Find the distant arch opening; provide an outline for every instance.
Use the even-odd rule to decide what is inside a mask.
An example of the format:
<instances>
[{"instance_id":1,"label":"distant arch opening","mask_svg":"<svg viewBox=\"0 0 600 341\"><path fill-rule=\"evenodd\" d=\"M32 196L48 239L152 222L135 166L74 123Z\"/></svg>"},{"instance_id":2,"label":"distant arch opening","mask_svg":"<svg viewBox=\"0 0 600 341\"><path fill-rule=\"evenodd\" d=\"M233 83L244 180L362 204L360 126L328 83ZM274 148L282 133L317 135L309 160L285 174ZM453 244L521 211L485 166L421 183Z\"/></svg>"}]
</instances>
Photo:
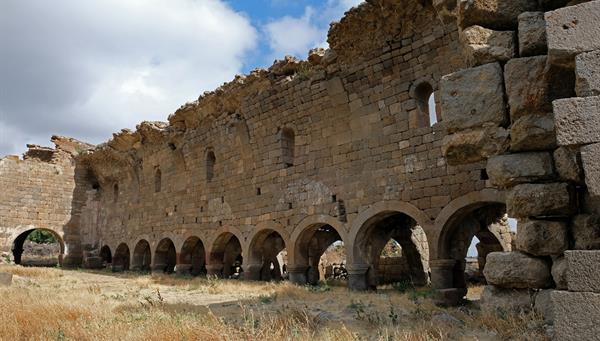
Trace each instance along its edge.
<instances>
[{"instance_id":1,"label":"distant arch opening","mask_svg":"<svg viewBox=\"0 0 600 341\"><path fill-rule=\"evenodd\" d=\"M209 150L206 155L206 177L207 181L212 181L215 175L216 156L215 155L214 151L210 150Z\"/></svg>"},{"instance_id":2,"label":"distant arch opening","mask_svg":"<svg viewBox=\"0 0 600 341\"><path fill-rule=\"evenodd\" d=\"M212 274L225 278L237 279L241 277L243 273L242 264L243 266L243 261L241 244L237 236L229 232L225 232L218 237L213 244L210 256L210 263L213 268Z\"/></svg>"},{"instance_id":3,"label":"distant arch opening","mask_svg":"<svg viewBox=\"0 0 600 341\"><path fill-rule=\"evenodd\" d=\"M21 233L17 236L13 242L12 249L13 259L16 264L31 266L45 266L50 267L62 265L64 250L64 243L61 237L54 231L47 229L32 229Z\"/></svg>"},{"instance_id":4,"label":"distant arch opening","mask_svg":"<svg viewBox=\"0 0 600 341\"><path fill-rule=\"evenodd\" d=\"M100 252L100 256L102 260L102 264L103 268L106 268L112 265L112 253L109 246L105 245L101 248Z\"/></svg>"},{"instance_id":5,"label":"distant arch opening","mask_svg":"<svg viewBox=\"0 0 600 341\"><path fill-rule=\"evenodd\" d=\"M156 193L160 192L162 188L162 173L160 169L160 168L157 167L155 171L154 178L154 189Z\"/></svg>"},{"instance_id":6,"label":"distant arch opening","mask_svg":"<svg viewBox=\"0 0 600 341\"><path fill-rule=\"evenodd\" d=\"M153 270L157 271L161 271L168 274L174 273L177 262L177 258L176 249L173 242L169 238L165 238L160 241L156 248L154 259L154 263Z\"/></svg>"},{"instance_id":7,"label":"distant arch opening","mask_svg":"<svg viewBox=\"0 0 600 341\"><path fill-rule=\"evenodd\" d=\"M416 85L413 90L413 98L416 103L416 117L413 117L413 126L417 128L421 127L432 126L441 120L436 102L434 88L428 81L423 81Z\"/></svg>"},{"instance_id":8,"label":"distant arch opening","mask_svg":"<svg viewBox=\"0 0 600 341\"><path fill-rule=\"evenodd\" d=\"M188 273L195 276L206 274L205 249L201 240L197 237L190 237L183 244L180 256L180 261L177 267L178 273Z\"/></svg>"},{"instance_id":9,"label":"distant arch opening","mask_svg":"<svg viewBox=\"0 0 600 341\"><path fill-rule=\"evenodd\" d=\"M118 183L115 183L113 186L113 201L116 203L118 201L119 193L119 187Z\"/></svg>"},{"instance_id":10,"label":"distant arch opening","mask_svg":"<svg viewBox=\"0 0 600 341\"><path fill-rule=\"evenodd\" d=\"M304 275L308 284L316 285L321 281L343 283L347 280L346 257L346 251L344 243L340 235L336 229L330 225L326 224L314 224L305 229L300 235L296 242L295 253L295 266L306 267Z\"/></svg>"},{"instance_id":11,"label":"distant arch opening","mask_svg":"<svg viewBox=\"0 0 600 341\"><path fill-rule=\"evenodd\" d=\"M113 257L112 267L113 271L117 272L124 271L128 271L130 266L130 251L128 245L122 242L117 248Z\"/></svg>"},{"instance_id":12,"label":"distant arch opening","mask_svg":"<svg viewBox=\"0 0 600 341\"><path fill-rule=\"evenodd\" d=\"M142 239L135 245L134 252L132 262L132 269L135 271L142 271L146 272L151 270L151 249L150 245L148 241Z\"/></svg>"},{"instance_id":13,"label":"distant arch opening","mask_svg":"<svg viewBox=\"0 0 600 341\"><path fill-rule=\"evenodd\" d=\"M281 160L285 168L294 166L295 148L295 133L293 129L288 127L285 127L281 129L279 138L280 142L281 152Z\"/></svg>"},{"instance_id":14,"label":"distant arch opening","mask_svg":"<svg viewBox=\"0 0 600 341\"><path fill-rule=\"evenodd\" d=\"M271 229L267 229L259 232L252 240L249 249L250 264L261 264L260 270L255 273L252 279L256 280L269 281L274 280L278 281L287 278L287 254L285 242L279 233Z\"/></svg>"}]
</instances>

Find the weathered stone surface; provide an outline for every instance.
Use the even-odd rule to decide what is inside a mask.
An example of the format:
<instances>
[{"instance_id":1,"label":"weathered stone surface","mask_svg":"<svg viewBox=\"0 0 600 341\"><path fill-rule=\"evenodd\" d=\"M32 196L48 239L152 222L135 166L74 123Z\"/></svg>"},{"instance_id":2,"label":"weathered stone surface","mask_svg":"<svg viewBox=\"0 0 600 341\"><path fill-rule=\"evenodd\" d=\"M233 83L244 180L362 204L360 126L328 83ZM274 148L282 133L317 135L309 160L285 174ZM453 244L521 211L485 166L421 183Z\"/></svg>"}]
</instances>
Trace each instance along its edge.
<instances>
[{"instance_id":1,"label":"weathered stone surface","mask_svg":"<svg viewBox=\"0 0 600 341\"><path fill-rule=\"evenodd\" d=\"M494 156L489 158L487 164L486 170L490 180L493 185L501 187L509 187L516 184L540 181L551 179L554 175L552 157L549 152L530 152L526 153L512 154Z\"/></svg>"},{"instance_id":2,"label":"weathered stone surface","mask_svg":"<svg viewBox=\"0 0 600 341\"><path fill-rule=\"evenodd\" d=\"M557 289L562 290L566 290L568 286L567 279L567 260L563 257L559 257L553 261L551 272L554 281Z\"/></svg>"},{"instance_id":3,"label":"weathered stone surface","mask_svg":"<svg viewBox=\"0 0 600 341\"><path fill-rule=\"evenodd\" d=\"M581 214L574 217L571 226L571 231L574 241L574 249L581 250L600 248L600 217L589 214Z\"/></svg>"},{"instance_id":4,"label":"weathered stone surface","mask_svg":"<svg viewBox=\"0 0 600 341\"><path fill-rule=\"evenodd\" d=\"M561 99L553 102L553 110L555 117L555 126L557 138L557 143L562 146L586 144L600 142L600 129L596 129L600 126L600 96L594 96L592 97Z\"/></svg>"},{"instance_id":5,"label":"weathered stone surface","mask_svg":"<svg viewBox=\"0 0 600 341\"><path fill-rule=\"evenodd\" d=\"M550 267L546 261L542 259L533 257L520 252L493 252L488 255L484 272L485 277L488 283L494 285L505 288L549 288L552 284L552 279L550 271Z\"/></svg>"},{"instance_id":6,"label":"weathered stone surface","mask_svg":"<svg viewBox=\"0 0 600 341\"><path fill-rule=\"evenodd\" d=\"M518 250L537 256L561 255L568 247L567 226L566 222L557 221L535 220L524 220L519 225L517 231L517 236L516 245Z\"/></svg>"},{"instance_id":7,"label":"weathered stone surface","mask_svg":"<svg viewBox=\"0 0 600 341\"><path fill-rule=\"evenodd\" d=\"M484 160L493 155L496 155L508 150L509 143L509 133L506 129L499 127L490 127L488 128L456 133L445 137L443 141L442 149L442 153L446 158L447 163L451 165L468 164Z\"/></svg>"},{"instance_id":8,"label":"weathered stone surface","mask_svg":"<svg viewBox=\"0 0 600 341\"><path fill-rule=\"evenodd\" d=\"M515 186L507 195L507 209L509 216L517 218L556 216L564 216L572 213L572 208L571 197L567 183L551 183L549 184L523 184Z\"/></svg>"},{"instance_id":9,"label":"weathered stone surface","mask_svg":"<svg viewBox=\"0 0 600 341\"><path fill-rule=\"evenodd\" d=\"M534 310L537 314L541 315L544 319L545 323L549 324L553 324L554 320L554 309L552 304L551 295L553 290L550 289L546 290L541 290L535 293L534 298Z\"/></svg>"},{"instance_id":10,"label":"weathered stone surface","mask_svg":"<svg viewBox=\"0 0 600 341\"><path fill-rule=\"evenodd\" d=\"M565 256L568 266L567 275L568 291L585 292L591 292L600 293L600 250L570 250L565 252Z\"/></svg>"},{"instance_id":11,"label":"weathered stone surface","mask_svg":"<svg viewBox=\"0 0 600 341\"><path fill-rule=\"evenodd\" d=\"M578 152L568 147L561 147L556 149L554 153L554 157L555 167L561 179L562 180L571 181L577 183L582 182L583 176L583 171L579 161Z\"/></svg>"},{"instance_id":12,"label":"weathered stone surface","mask_svg":"<svg viewBox=\"0 0 600 341\"><path fill-rule=\"evenodd\" d=\"M515 56L516 44L516 34L512 31L495 31L476 25L464 29L460 34L460 38L463 45L463 50L470 65L480 65L499 61L503 62L507 61Z\"/></svg>"},{"instance_id":13,"label":"weathered stone surface","mask_svg":"<svg viewBox=\"0 0 600 341\"><path fill-rule=\"evenodd\" d=\"M9 273L0 272L0 286L10 286L12 283L13 274Z\"/></svg>"},{"instance_id":14,"label":"weathered stone surface","mask_svg":"<svg viewBox=\"0 0 600 341\"><path fill-rule=\"evenodd\" d=\"M581 158L583 166L585 177L585 183L587 187L589 195L593 198L597 198L600 197L600 142L595 144L588 145L581 148ZM599 130L600 130L600 127L595 127Z\"/></svg>"},{"instance_id":15,"label":"weathered stone surface","mask_svg":"<svg viewBox=\"0 0 600 341\"><path fill-rule=\"evenodd\" d=\"M510 289L500 288L490 285L485 286L481 296L480 305L483 312L488 313L510 314L530 311L532 307L532 299L530 291L527 289Z\"/></svg>"},{"instance_id":16,"label":"weathered stone surface","mask_svg":"<svg viewBox=\"0 0 600 341\"><path fill-rule=\"evenodd\" d=\"M526 12L519 15L518 20L519 55L522 57L546 54L547 50L546 31L544 16L544 12Z\"/></svg>"},{"instance_id":17,"label":"weathered stone surface","mask_svg":"<svg viewBox=\"0 0 600 341\"><path fill-rule=\"evenodd\" d=\"M600 294L562 291L554 290L551 294L552 305L554 310L555 340L566 341L599 340L600 332L600 302Z\"/></svg>"},{"instance_id":18,"label":"weathered stone surface","mask_svg":"<svg viewBox=\"0 0 600 341\"><path fill-rule=\"evenodd\" d=\"M464 28L473 25L480 25L494 29L502 30L511 29L516 29L518 25L518 16L523 12L538 10L538 3L534 0L513 0L509 1L499 0L459 0L458 9L460 27Z\"/></svg>"},{"instance_id":19,"label":"weathered stone surface","mask_svg":"<svg viewBox=\"0 0 600 341\"><path fill-rule=\"evenodd\" d=\"M578 97L595 96L600 95L600 50L587 53L582 53L576 57L576 92Z\"/></svg>"},{"instance_id":20,"label":"weathered stone surface","mask_svg":"<svg viewBox=\"0 0 600 341\"><path fill-rule=\"evenodd\" d=\"M556 148L556 136L554 126L554 121L552 115L527 115L521 117L514 122L510 128L511 142L511 151L517 151L550 150Z\"/></svg>"},{"instance_id":21,"label":"weathered stone surface","mask_svg":"<svg viewBox=\"0 0 600 341\"><path fill-rule=\"evenodd\" d=\"M507 120L505 106L502 78L502 69L499 63L492 63L481 66L456 72L442 77L440 84L441 108L444 115L444 120L448 131L453 132L470 128L480 127L485 123L494 123L500 126Z\"/></svg>"},{"instance_id":22,"label":"weathered stone surface","mask_svg":"<svg viewBox=\"0 0 600 341\"><path fill-rule=\"evenodd\" d=\"M600 14L600 1L591 1L579 5L562 8L545 14L546 27L548 46L548 54L551 63L558 64L573 64L576 55L581 53L600 49Z\"/></svg>"},{"instance_id":23,"label":"weathered stone surface","mask_svg":"<svg viewBox=\"0 0 600 341\"><path fill-rule=\"evenodd\" d=\"M550 108L547 73L546 62L546 56L536 56L534 57L518 58L510 60L506 65L504 74L509 107L510 106L511 121L516 121L520 116L531 114L550 112Z\"/></svg>"}]
</instances>

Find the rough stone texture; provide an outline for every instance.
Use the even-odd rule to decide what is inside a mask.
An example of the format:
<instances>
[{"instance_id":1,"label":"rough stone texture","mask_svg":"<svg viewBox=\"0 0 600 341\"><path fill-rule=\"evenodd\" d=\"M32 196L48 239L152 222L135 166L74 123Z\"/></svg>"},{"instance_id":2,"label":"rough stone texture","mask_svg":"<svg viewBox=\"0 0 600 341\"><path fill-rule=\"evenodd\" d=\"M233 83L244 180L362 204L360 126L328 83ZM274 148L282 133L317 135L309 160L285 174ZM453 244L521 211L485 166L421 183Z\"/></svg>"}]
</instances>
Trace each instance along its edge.
<instances>
[{"instance_id":1,"label":"rough stone texture","mask_svg":"<svg viewBox=\"0 0 600 341\"><path fill-rule=\"evenodd\" d=\"M600 96L594 96L592 97L561 99L553 102L553 110L555 117L555 126L557 138L557 143L562 146L587 144L600 142L600 129L596 128L600 126Z\"/></svg>"},{"instance_id":2,"label":"rough stone texture","mask_svg":"<svg viewBox=\"0 0 600 341\"><path fill-rule=\"evenodd\" d=\"M518 20L519 55L522 57L546 54L547 50L546 30L544 16L544 12L526 12L519 15Z\"/></svg>"},{"instance_id":3,"label":"rough stone texture","mask_svg":"<svg viewBox=\"0 0 600 341\"><path fill-rule=\"evenodd\" d=\"M494 29L503 30L512 29L516 29L518 25L518 17L521 13L529 11L536 11L538 8L538 2L534 0L513 0L509 1L499 0L459 0L459 7L458 14L460 27L464 28L473 25L480 25Z\"/></svg>"},{"instance_id":4,"label":"rough stone texture","mask_svg":"<svg viewBox=\"0 0 600 341\"><path fill-rule=\"evenodd\" d=\"M600 95L600 50L587 53L582 53L576 57L576 92L578 97L595 96Z\"/></svg>"},{"instance_id":5,"label":"rough stone texture","mask_svg":"<svg viewBox=\"0 0 600 341\"><path fill-rule=\"evenodd\" d=\"M502 69L499 63L491 63L485 65L456 72L442 77L440 84L441 109L444 114L444 121L449 132L482 126L485 123L494 123L501 126L506 120L506 115L502 77Z\"/></svg>"},{"instance_id":6,"label":"rough stone texture","mask_svg":"<svg viewBox=\"0 0 600 341\"><path fill-rule=\"evenodd\" d=\"M568 286L567 279L567 275L568 265L566 259L563 257L559 257L553 261L551 272L554 281L557 289L562 290L566 290Z\"/></svg>"},{"instance_id":7,"label":"rough stone texture","mask_svg":"<svg viewBox=\"0 0 600 341\"><path fill-rule=\"evenodd\" d=\"M551 294L552 305L554 309L555 340L564 341L599 340L600 332L600 302L600 294L591 293L571 292L554 290Z\"/></svg>"},{"instance_id":8,"label":"rough stone texture","mask_svg":"<svg viewBox=\"0 0 600 341\"><path fill-rule=\"evenodd\" d=\"M579 5L562 8L545 14L546 27L548 46L548 55L551 63L558 64L573 64L576 55L581 53L600 49L600 14L600 1L590 1Z\"/></svg>"},{"instance_id":9,"label":"rough stone texture","mask_svg":"<svg viewBox=\"0 0 600 341\"><path fill-rule=\"evenodd\" d=\"M546 323L552 325L554 322L554 308L552 303L551 294L554 290L549 289L547 290L541 290L535 293L534 298L534 310L537 314L541 315Z\"/></svg>"},{"instance_id":10,"label":"rough stone texture","mask_svg":"<svg viewBox=\"0 0 600 341\"><path fill-rule=\"evenodd\" d=\"M565 222L557 221L533 220L520 221L517 231L517 236L516 245L517 249L532 255L539 256L561 255L568 247L567 225Z\"/></svg>"},{"instance_id":11,"label":"rough stone texture","mask_svg":"<svg viewBox=\"0 0 600 341\"><path fill-rule=\"evenodd\" d=\"M597 144L588 145L581 148L581 158L583 166L585 177L585 181L589 194L592 198L596 198L600 197L600 143L595 143Z\"/></svg>"},{"instance_id":12,"label":"rough stone texture","mask_svg":"<svg viewBox=\"0 0 600 341\"><path fill-rule=\"evenodd\" d=\"M554 126L554 121L552 115L543 114L545 115L530 115L522 116L513 123L510 129L511 141L511 150L516 152L521 151L548 150L554 149L556 146L556 136Z\"/></svg>"},{"instance_id":13,"label":"rough stone texture","mask_svg":"<svg viewBox=\"0 0 600 341\"><path fill-rule=\"evenodd\" d=\"M506 129L499 127L490 127L488 128L456 133L445 137L442 146L442 153L446 159L449 165L453 165L468 164L485 160L490 156L500 154L507 150L509 145L509 133Z\"/></svg>"},{"instance_id":14,"label":"rough stone texture","mask_svg":"<svg viewBox=\"0 0 600 341\"><path fill-rule=\"evenodd\" d=\"M567 276L568 290L578 292L589 292L600 293L600 250L589 251L585 250L570 250L565 252L565 257L567 261Z\"/></svg>"},{"instance_id":15,"label":"rough stone texture","mask_svg":"<svg viewBox=\"0 0 600 341\"><path fill-rule=\"evenodd\" d=\"M520 252L493 252L488 255L484 274L487 281L490 284L505 288L537 288L541 289L550 287L552 284L552 279L548 263L542 259L532 257Z\"/></svg>"},{"instance_id":16,"label":"rough stone texture","mask_svg":"<svg viewBox=\"0 0 600 341\"><path fill-rule=\"evenodd\" d=\"M557 216L563 216L571 214L573 210L569 188L566 183L552 183L548 184L523 184L515 186L508 194L507 199L507 209L509 216L517 218Z\"/></svg>"},{"instance_id":17,"label":"rough stone texture","mask_svg":"<svg viewBox=\"0 0 600 341\"><path fill-rule=\"evenodd\" d=\"M491 183L496 186L503 188L509 187L517 184L547 180L552 178L554 174L552 156L549 152L529 152L525 153L502 155L496 156L489 158L486 169Z\"/></svg>"},{"instance_id":18,"label":"rough stone texture","mask_svg":"<svg viewBox=\"0 0 600 341\"><path fill-rule=\"evenodd\" d=\"M582 168L578 159L578 152L568 147L561 147L556 149L554 153L554 157L555 167L557 172L562 180L569 181L576 183L581 183L583 179L583 172Z\"/></svg>"},{"instance_id":19,"label":"rough stone texture","mask_svg":"<svg viewBox=\"0 0 600 341\"><path fill-rule=\"evenodd\" d=\"M571 227L571 232L574 242L573 249L583 250L600 248L600 217L592 214L581 214L574 217Z\"/></svg>"},{"instance_id":20,"label":"rough stone texture","mask_svg":"<svg viewBox=\"0 0 600 341\"><path fill-rule=\"evenodd\" d=\"M460 34L460 38L463 45L463 49L469 65L481 65L498 61L505 62L514 57L516 48L516 34L512 31L495 31L476 25L464 29Z\"/></svg>"},{"instance_id":21,"label":"rough stone texture","mask_svg":"<svg viewBox=\"0 0 600 341\"><path fill-rule=\"evenodd\" d=\"M499 288L489 285L484 287L484 289L481 295L480 306L483 312L487 313L510 314L530 311L532 307L532 299L530 291L527 289L509 289Z\"/></svg>"},{"instance_id":22,"label":"rough stone texture","mask_svg":"<svg viewBox=\"0 0 600 341\"><path fill-rule=\"evenodd\" d=\"M9 286L12 284L12 280L13 276L11 273L6 273L0 272L0 286Z\"/></svg>"}]
</instances>

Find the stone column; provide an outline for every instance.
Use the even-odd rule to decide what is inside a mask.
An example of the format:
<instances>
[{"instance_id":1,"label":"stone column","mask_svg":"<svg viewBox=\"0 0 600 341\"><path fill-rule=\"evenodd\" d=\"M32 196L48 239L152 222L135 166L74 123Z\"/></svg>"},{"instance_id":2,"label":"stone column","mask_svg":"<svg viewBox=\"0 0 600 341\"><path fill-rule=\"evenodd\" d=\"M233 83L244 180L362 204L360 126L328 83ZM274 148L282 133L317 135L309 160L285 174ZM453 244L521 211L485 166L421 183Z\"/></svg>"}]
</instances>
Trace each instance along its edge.
<instances>
[{"instance_id":1,"label":"stone column","mask_svg":"<svg viewBox=\"0 0 600 341\"><path fill-rule=\"evenodd\" d=\"M431 281L433 289L443 289L452 288L454 284L454 275L453 277L454 268L456 265L456 260L452 259L440 259L436 260L430 260L431 274Z\"/></svg>"},{"instance_id":2,"label":"stone column","mask_svg":"<svg viewBox=\"0 0 600 341\"><path fill-rule=\"evenodd\" d=\"M243 264L242 266L244 270L243 277L246 280L252 280L257 281L261 279L261 273L263 266L264 265L260 263L256 263L254 264Z\"/></svg>"},{"instance_id":3,"label":"stone column","mask_svg":"<svg viewBox=\"0 0 600 341\"><path fill-rule=\"evenodd\" d=\"M224 267L223 263L212 263L210 264L206 264L207 276L214 277L222 277L222 272Z\"/></svg>"},{"instance_id":4,"label":"stone column","mask_svg":"<svg viewBox=\"0 0 600 341\"><path fill-rule=\"evenodd\" d=\"M289 267L288 265L287 271L289 275L289 279L291 283L299 285L303 285L307 284L307 276L306 272L308 268L308 267L303 265L295 266L290 265Z\"/></svg>"},{"instance_id":5,"label":"stone column","mask_svg":"<svg viewBox=\"0 0 600 341\"><path fill-rule=\"evenodd\" d=\"M369 265L365 264L350 264L347 266L348 276L348 288L352 290L359 291L364 291L369 289L367 281L367 273L370 267Z\"/></svg>"},{"instance_id":6,"label":"stone column","mask_svg":"<svg viewBox=\"0 0 600 341\"><path fill-rule=\"evenodd\" d=\"M177 264L175 268L175 272L179 275L187 275L191 273L192 264Z\"/></svg>"}]
</instances>

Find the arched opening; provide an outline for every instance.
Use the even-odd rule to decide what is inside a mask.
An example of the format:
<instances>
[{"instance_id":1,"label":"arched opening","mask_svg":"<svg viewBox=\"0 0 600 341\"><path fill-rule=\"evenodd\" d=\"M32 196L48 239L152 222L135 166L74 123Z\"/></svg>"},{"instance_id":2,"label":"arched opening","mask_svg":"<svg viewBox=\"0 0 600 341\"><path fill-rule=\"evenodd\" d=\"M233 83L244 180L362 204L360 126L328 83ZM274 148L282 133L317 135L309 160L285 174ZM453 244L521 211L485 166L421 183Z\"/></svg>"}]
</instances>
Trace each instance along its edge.
<instances>
[{"instance_id":1,"label":"arched opening","mask_svg":"<svg viewBox=\"0 0 600 341\"><path fill-rule=\"evenodd\" d=\"M113 186L113 199L115 203L118 201L119 193L119 186L116 182Z\"/></svg>"},{"instance_id":2,"label":"arched opening","mask_svg":"<svg viewBox=\"0 0 600 341\"><path fill-rule=\"evenodd\" d=\"M130 266L130 252L129 248L126 243L121 243L117 248L113 257L112 267L113 271L117 272L124 271L128 271Z\"/></svg>"},{"instance_id":3,"label":"arched opening","mask_svg":"<svg viewBox=\"0 0 600 341\"><path fill-rule=\"evenodd\" d=\"M160 168L157 167L155 171L154 180L154 189L156 193L160 192L162 188L162 174Z\"/></svg>"},{"instance_id":4,"label":"arched opening","mask_svg":"<svg viewBox=\"0 0 600 341\"><path fill-rule=\"evenodd\" d=\"M487 255L492 252L511 251L514 234L509 223L505 205L501 203L479 203L465 207L454 214L448 221L442 232L439 250L439 257L445 260L446 270L439 273L446 277L438 280L446 288L456 288L460 293L461 297L478 298L468 294L468 288L473 284L485 285L483 272Z\"/></svg>"},{"instance_id":5,"label":"arched opening","mask_svg":"<svg viewBox=\"0 0 600 341\"><path fill-rule=\"evenodd\" d=\"M300 279L293 281L301 284L306 283L313 285L317 284L321 281L344 281L347 279L346 260L346 252L344 244L340 235L336 229L330 225L326 224L315 224L306 228L300 235L295 244L295 262L294 266L298 267L304 272L300 275Z\"/></svg>"},{"instance_id":6,"label":"arched opening","mask_svg":"<svg viewBox=\"0 0 600 341\"><path fill-rule=\"evenodd\" d=\"M435 94L433 86L428 81L424 81L419 83L411 90L413 98L416 103L416 114L411 119L411 127L416 128L431 126L441 120L435 99Z\"/></svg>"},{"instance_id":7,"label":"arched opening","mask_svg":"<svg viewBox=\"0 0 600 341\"><path fill-rule=\"evenodd\" d=\"M64 253L64 243L58 234L52 230L44 229L32 229L21 233L17 236L13 242L12 249L13 259L16 264L31 266L46 266L51 267L61 265Z\"/></svg>"},{"instance_id":8,"label":"arched opening","mask_svg":"<svg viewBox=\"0 0 600 341\"><path fill-rule=\"evenodd\" d=\"M214 151L210 150L208 150L206 156L206 177L207 181L211 181L214 177L215 175L214 170L216 163L216 157Z\"/></svg>"},{"instance_id":9,"label":"arched opening","mask_svg":"<svg viewBox=\"0 0 600 341\"><path fill-rule=\"evenodd\" d=\"M400 212L381 212L365 222L356 236L355 249L356 259L361 259L368 267L366 278L368 288L374 289L379 285L401 282L416 286L422 286L427 284L429 280L429 252L426 235L423 230L412 217Z\"/></svg>"},{"instance_id":10,"label":"arched opening","mask_svg":"<svg viewBox=\"0 0 600 341\"><path fill-rule=\"evenodd\" d=\"M206 274L205 251L204 245L198 237L190 237L183 244L180 256L180 261L177 267L178 273L188 273L195 276Z\"/></svg>"},{"instance_id":11,"label":"arched opening","mask_svg":"<svg viewBox=\"0 0 600 341\"><path fill-rule=\"evenodd\" d=\"M103 268L106 268L112 265L112 253L109 246L105 245L101 248L100 252L100 256L102 260L102 264Z\"/></svg>"},{"instance_id":12,"label":"arched opening","mask_svg":"<svg viewBox=\"0 0 600 341\"><path fill-rule=\"evenodd\" d=\"M281 129L279 138L280 142L281 152L282 153L281 160L285 168L294 166L295 148L295 133L293 129L286 127Z\"/></svg>"},{"instance_id":13,"label":"arched opening","mask_svg":"<svg viewBox=\"0 0 600 341\"><path fill-rule=\"evenodd\" d=\"M237 236L229 232L225 232L218 236L213 245L210 255L211 270L209 274L218 276L224 278L230 278L235 279L240 278L243 272L242 266L243 264L242 249L241 244Z\"/></svg>"},{"instance_id":14,"label":"arched opening","mask_svg":"<svg viewBox=\"0 0 600 341\"><path fill-rule=\"evenodd\" d=\"M132 262L132 269L135 271L142 271L146 272L151 270L151 249L150 245L148 241L141 239L136 245L134 249L133 257Z\"/></svg>"},{"instance_id":15,"label":"arched opening","mask_svg":"<svg viewBox=\"0 0 600 341\"><path fill-rule=\"evenodd\" d=\"M169 238L165 238L160 241L157 246L155 252L153 270L156 271L161 271L165 273L171 274L175 271L175 267L177 263L177 258L176 249L173 242Z\"/></svg>"},{"instance_id":16,"label":"arched opening","mask_svg":"<svg viewBox=\"0 0 600 341\"><path fill-rule=\"evenodd\" d=\"M248 264L260 265L245 275L247 279L268 281L275 280L277 281L287 277L287 254L285 242L281 235L277 232L270 229L259 231L250 243Z\"/></svg>"}]
</instances>

